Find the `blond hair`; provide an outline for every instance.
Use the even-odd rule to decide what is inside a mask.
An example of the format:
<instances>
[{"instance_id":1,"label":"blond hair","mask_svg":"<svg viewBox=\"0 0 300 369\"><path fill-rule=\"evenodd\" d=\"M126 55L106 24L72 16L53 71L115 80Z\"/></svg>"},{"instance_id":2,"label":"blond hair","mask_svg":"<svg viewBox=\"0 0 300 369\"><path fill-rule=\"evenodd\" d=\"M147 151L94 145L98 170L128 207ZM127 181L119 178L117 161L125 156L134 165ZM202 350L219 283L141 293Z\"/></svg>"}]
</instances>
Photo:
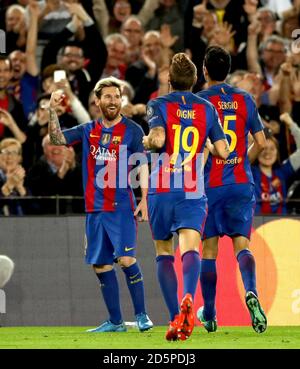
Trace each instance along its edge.
<instances>
[{"instance_id":1,"label":"blond hair","mask_svg":"<svg viewBox=\"0 0 300 369\"><path fill-rule=\"evenodd\" d=\"M21 142L14 138L6 138L1 141L0 142L0 152L4 149L8 147L13 145L18 147L19 154L22 155L22 147Z\"/></svg>"},{"instance_id":2,"label":"blond hair","mask_svg":"<svg viewBox=\"0 0 300 369\"><path fill-rule=\"evenodd\" d=\"M112 76L110 76L110 77L99 80L96 84L93 91L94 91L95 96L99 98L101 97L102 89L106 87L115 87L119 89L121 96L122 94L122 81Z\"/></svg>"},{"instance_id":3,"label":"blond hair","mask_svg":"<svg viewBox=\"0 0 300 369\"><path fill-rule=\"evenodd\" d=\"M169 74L170 82L172 86L175 90L179 90L182 91L191 89L195 83L197 78L197 69L195 65L188 56L184 53L178 53L173 56L169 70Z\"/></svg>"}]
</instances>

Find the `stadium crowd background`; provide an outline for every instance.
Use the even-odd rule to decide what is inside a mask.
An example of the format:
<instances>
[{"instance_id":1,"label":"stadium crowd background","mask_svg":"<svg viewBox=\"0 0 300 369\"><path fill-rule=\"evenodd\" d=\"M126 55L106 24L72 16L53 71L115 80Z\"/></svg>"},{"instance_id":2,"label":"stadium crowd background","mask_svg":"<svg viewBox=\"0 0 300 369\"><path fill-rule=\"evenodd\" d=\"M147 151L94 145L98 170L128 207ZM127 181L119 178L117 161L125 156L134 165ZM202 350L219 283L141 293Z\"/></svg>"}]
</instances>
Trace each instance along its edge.
<instances>
[{"instance_id":1,"label":"stadium crowd background","mask_svg":"<svg viewBox=\"0 0 300 369\"><path fill-rule=\"evenodd\" d=\"M202 72L202 63L205 50L208 45L219 45L230 51L232 58L232 69L228 82L250 92L256 101L268 137L276 137L278 144L271 148L278 157L277 167L300 148L296 127L291 120L300 125L300 42L296 38L300 32L300 0L197 0L117 0L113 1L97 0L47 0L43 1L27 0L0 0L0 28L6 32L6 54L0 54L0 215L46 214L57 213L57 195L64 197L59 202L59 213L83 213L80 147L67 147L52 146L47 135L49 114L46 108L52 91L58 88L65 90L66 102L58 112L62 128L69 128L96 118L101 114L95 106L92 90L96 82L101 78L112 75L124 81L124 98L122 112L142 126L147 135L149 129L146 120L146 105L149 100L168 92L168 65L173 54L180 51L188 53L198 68L198 80L193 92L206 88ZM274 196L288 193L290 200L286 206L289 213L300 213L300 171L283 171L283 175L273 180ZM257 211L264 214L269 212L284 213L284 207L267 208L259 206ZM60 77L54 72L65 70L66 78L60 72ZM283 200L277 197L272 200L280 204ZM282 192L279 186L286 186L286 190Z\"/></svg>"}]
</instances>

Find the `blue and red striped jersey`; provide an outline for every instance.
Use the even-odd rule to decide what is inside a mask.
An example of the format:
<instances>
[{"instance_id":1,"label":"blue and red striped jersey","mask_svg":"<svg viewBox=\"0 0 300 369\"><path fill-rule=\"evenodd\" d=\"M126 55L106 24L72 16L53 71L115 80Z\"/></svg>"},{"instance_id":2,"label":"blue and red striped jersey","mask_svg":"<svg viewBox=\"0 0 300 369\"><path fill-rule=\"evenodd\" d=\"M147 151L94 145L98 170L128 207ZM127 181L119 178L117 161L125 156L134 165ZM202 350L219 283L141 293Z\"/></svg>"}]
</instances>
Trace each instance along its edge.
<instances>
[{"instance_id":1,"label":"blue and red striped jersey","mask_svg":"<svg viewBox=\"0 0 300 369\"><path fill-rule=\"evenodd\" d=\"M268 176L263 173L257 165L252 166L252 171L255 183L256 207L255 214L285 214L287 213L285 200L287 195L287 181L295 172L288 158L281 166L277 167L272 170L272 175Z\"/></svg>"},{"instance_id":2,"label":"blue and red striped jersey","mask_svg":"<svg viewBox=\"0 0 300 369\"><path fill-rule=\"evenodd\" d=\"M248 143L248 133L254 134L264 129L263 125L257 110L256 104L250 94L243 90L231 86L225 83L212 86L206 90L198 92L197 95L211 102L216 108L222 125L228 141L230 145L230 156L225 160L209 155L205 168L205 184L207 188L231 184L248 183L253 183L253 178L250 163L247 155Z\"/></svg>"},{"instance_id":3,"label":"blue and red striped jersey","mask_svg":"<svg viewBox=\"0 0 300 369\"><path fill-rule=\"evenodd\" d=\"M190 92L181 92L177 91L150 101L147 106L147 116L150 128L161 127L165 128L166 138L164 147L157 152L158 157L152 160L152 164L150 180L149 193L178 192L185 192L194 193L199 195L204 194L203 163L203 152L207 137L213 142L225 138L216 110L210 103Z\"/></svg>"},{"instance_id":4,"label":"blue and red striped jersey","mask_svg":"<svg viewBox=\"0 0 300 369\"><path fill-rule=\"evenodd\" d=\"M122 208L129 207L134 208L135 201L132 189L129 182L128 175L131 168L129 160L131 155L135 153L143 153L144 149L142 143L143 131L136 123L123 116L120 122L109 128L104 127L101 119L80 125L63 131L67 144L72 145L78 142L82 142L82 164L83 182L86 212L107 211L115 211L117 207Z\"/></svg>"}]
</instances>

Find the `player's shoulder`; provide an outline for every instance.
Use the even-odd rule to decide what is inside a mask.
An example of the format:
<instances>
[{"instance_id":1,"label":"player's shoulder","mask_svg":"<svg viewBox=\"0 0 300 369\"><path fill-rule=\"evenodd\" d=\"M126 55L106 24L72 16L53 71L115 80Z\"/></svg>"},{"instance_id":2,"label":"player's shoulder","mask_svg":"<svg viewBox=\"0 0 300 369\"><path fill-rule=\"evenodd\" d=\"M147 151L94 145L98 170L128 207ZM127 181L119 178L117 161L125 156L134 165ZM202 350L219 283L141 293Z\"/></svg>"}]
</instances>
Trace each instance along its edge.
<instances>
[{"instance_id":1,"label":"player's shoulder","mask_svg":"<svg viewBox=\"0 0 300 369\"><path fill-rule=\"evenodd\" d=\"M94 128L95 125L97 121L93 120L83 123L80 124L71 128L71 129L75 129L85 131L89 131L93 128Z\"/></svg>"},{"instance_id":2,"label":"player's shoulder","mask_svg":"<svg viewBox=\"0 0 300 369\"><path fill-rule=\"evenodd\" d=\"M127 117L123 116L122 118L123 122L126 126L126 128L132 131L133 133L138 134L142 133L144 135L143 129L142 129L140 125L131 119Z\"/></svg>"},{"instance_id":3,"label":"player's shoulder","mask_svg":"<svg viewBox=\"0 0 300 369\"><path fill-rule=\"evenodd\" d=\"M233 86L230 85L231 89L231 94L233 95L237 95L242 96L245 100L246 103L254 103L255 105L255 101L252 95L248 92L247 91L237 87Z\"/></svg>"},{"instance_id":4,"label":"player's shoulder","mask_svg":"<svg viewBox=\"0 0 300 369\"><path fill-rule=\"evenodd\" d=\"M172 101L170 94L166 94L168 95L160 96L150 100L147 104L147 106L152 106L154 107L159 106L163 104L168 103Z\"/></svg>"},{"instance_id":5,"label":"player's shoulder","mask_svg":"<svg viewBox=\"0 0 300 369\"><path fill-rule=\"evenodd\" d=\"M204 94L202 95L198 93L194 93L192 94L193 96L193 102L196 103L203 104L207 106L213 107L213 105L210 101L206 99Z\"/></svg>"},{"instance_id":6,"label":"player's shoulder","mask_svg":"<svg viewBox=\"0 0 300 369\"><path fill-rule=\"evenodd\" d=\"M198 95L198 93L193 93L194 96L193 101L194 104L204 105L206 108L206 112L215 112L215 107L209 100L204 97L204 95Z\"/></svg>"}]
</instances>

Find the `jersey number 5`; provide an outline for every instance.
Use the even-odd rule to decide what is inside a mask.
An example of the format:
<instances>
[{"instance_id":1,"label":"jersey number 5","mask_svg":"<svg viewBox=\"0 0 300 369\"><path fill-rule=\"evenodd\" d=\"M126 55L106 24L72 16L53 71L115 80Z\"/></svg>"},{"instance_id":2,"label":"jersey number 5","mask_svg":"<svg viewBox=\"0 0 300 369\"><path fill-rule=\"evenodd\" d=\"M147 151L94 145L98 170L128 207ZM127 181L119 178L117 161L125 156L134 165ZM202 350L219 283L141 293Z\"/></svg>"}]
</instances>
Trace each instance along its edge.
<instances>
[{"instance_id":1,"label":"jersey number 5","mask_svg":"<svg viewBox=\"0 0 300 369\"><path fill-rule=\"evenodd\" d=\"M237 143L237 138L236 134L234 130L229 129L229 121L236 121L236 115L229 115L224 117L224 122L223 129L225 134L230 137L230 143L229 148L230 152L234 151L235 148Z\"/></svg>"},{"instance_id":2,"label":"jersey number 5","mask_svg":"<svg viewBox=\"0 0 300 369\"><path fill-rule=\"evenodd\" d=\"M195 154L196 154L199 142L199 132L197 128L192 126L186 127L183 131L181 137L181 132L183 127L181 125L173 124L171 129L175 130L174 141L174 151L171 157L170 163L174 165L176 163L181 147L185 152L190 153L181 164L183 167L187 162L191 161ZM193 134L192 143L190 146L188 142L188 138L190 134Z\"/></svg>"}]
</instances>

